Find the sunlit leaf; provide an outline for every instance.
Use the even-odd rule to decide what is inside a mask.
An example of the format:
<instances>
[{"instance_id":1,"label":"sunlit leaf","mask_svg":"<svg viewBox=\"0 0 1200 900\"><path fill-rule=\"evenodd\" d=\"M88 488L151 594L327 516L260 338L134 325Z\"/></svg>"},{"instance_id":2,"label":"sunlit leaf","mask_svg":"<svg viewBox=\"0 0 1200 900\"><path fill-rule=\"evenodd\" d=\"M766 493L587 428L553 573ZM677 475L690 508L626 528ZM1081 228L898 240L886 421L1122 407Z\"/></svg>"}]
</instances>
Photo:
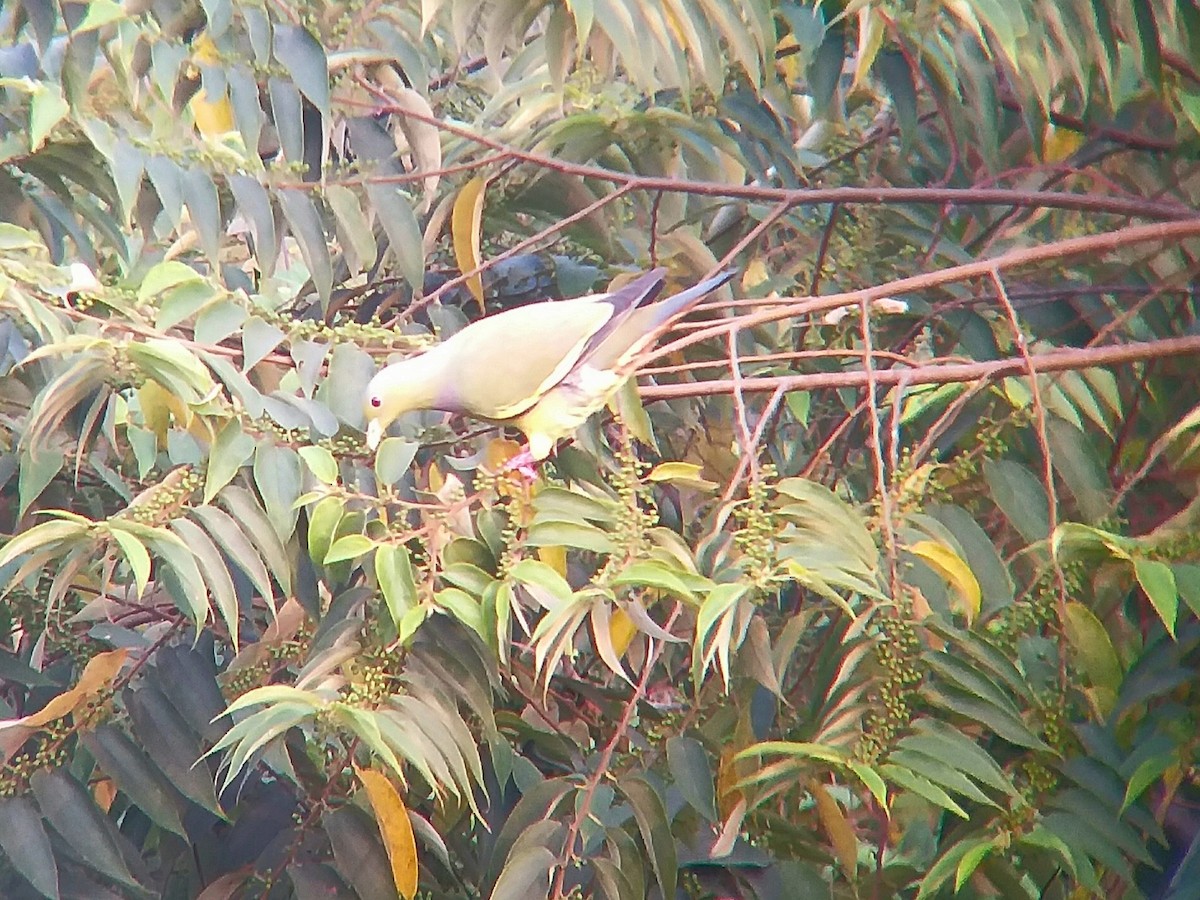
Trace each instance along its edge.
<instances>
[{"instance_id":1,"label":"sunlit leaf","mask_svg":"<svg viewBox=\"0 0 1200 900\"><path fill-rule=\"evenodd\" d=\"M477 176L467 182L460 190L454 203L451 219L451 225L455 258L461 272L467 273L480 267L481 218L487 181L481 177ZM484 297L481 276L477 274L468 277L466 284L482 311L484 310Z\"/></svg>"}]
</instances>

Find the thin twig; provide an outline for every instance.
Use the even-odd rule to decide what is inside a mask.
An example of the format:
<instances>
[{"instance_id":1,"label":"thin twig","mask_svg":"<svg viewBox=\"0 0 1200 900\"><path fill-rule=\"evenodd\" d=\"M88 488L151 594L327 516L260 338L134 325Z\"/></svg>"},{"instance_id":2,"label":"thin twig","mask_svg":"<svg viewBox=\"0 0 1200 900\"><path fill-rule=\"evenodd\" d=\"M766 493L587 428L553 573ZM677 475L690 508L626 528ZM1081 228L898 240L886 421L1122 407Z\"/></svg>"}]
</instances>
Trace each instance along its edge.
<instances>
[{"instance_id":1,"label":"thin twig","mask_svg":"<svg viewBox=\"0 0 1200 900\"><path fill-rule=\"evenodd\" d=\"M574 856L574 846L583 823L589 815L596 790L607 773L617 746L623 740L632 720L635 711L645 693L651 674L664 645L647 637L650 647L644 662L642 672L632 694L626 703L612 736L601 752L595 768L585 783L583 795L568 831L564 844L563 855L558 864L551 896L555 900L562 900L566 870ZM681 606L677 602L663 627L669 631L681 611Z\"/></svg>"},{"instance_id":2,"label":"thin twig","mask_svg":"<svg viewBox=\"0 0 1200 900\"><path fill-rule=\"evenodd\" d=\"M1048 532L1051 538L1049 549L1050 560L1058 592L1059 630L1060 635L1059 670L1061 688L1065 691L1067 684L1066 655L1062 639L1065 634L1067 619L1067 590L1065 577L1058 557L1057 542L1053 538L1058 526L1058 504L1052 456L1047 429L1047 415L1036 370L1014 307L1008 298L1004 284L998 272L992 272L991 278L1012 330L1015 343L1027 370L1035 419L1037 440L1043 459L1043 485L1047 494Z\"/></svg>"}]
</instances>

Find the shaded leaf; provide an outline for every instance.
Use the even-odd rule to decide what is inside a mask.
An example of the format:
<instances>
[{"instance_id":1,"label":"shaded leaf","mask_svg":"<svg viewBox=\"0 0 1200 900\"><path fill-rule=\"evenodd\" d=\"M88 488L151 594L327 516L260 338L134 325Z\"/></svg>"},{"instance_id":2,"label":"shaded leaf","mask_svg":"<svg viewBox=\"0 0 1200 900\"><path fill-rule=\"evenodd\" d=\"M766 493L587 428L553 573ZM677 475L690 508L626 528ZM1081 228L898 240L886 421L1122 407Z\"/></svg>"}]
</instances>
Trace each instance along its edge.
<instances>
[{"instance_id":1,"label":"shaded leaf","mask_svg":"<svg viewBox=\"0 0 1200 900\"><path fill-rule=\"evenodd\" d=\"M91 868L119 883L136 889L138 885L123 858L113 826L98 809L86 789L64 769L42 770L33 773L30 785L42 813L55 829Z\"/></svg>"},{"instance_id":2,"label":"shaded leaf","mask_svg":"<svg viewBox=\"0 0 1200 900\"><path fill-rule=\"evenodd\" d=\"M107 723L81 735L81 740L95 758L102 771L112 778L120 789L158 825L186 839L175 792L158 768L154 766L144 752L116 726Z\"/></svg>"},{"instance_id":3,"label":"shaded leaf","mask_svg":"<svg viewBox=\"0 0 1200 900\"><path fill-rule=\"evenodd\" d=\"M59 896L59 876L50 841L42 821L42 816L32 802L26 797L16 796L0 800L0 845L12 865L44 897L56 900Z\"/></svg>"},{"instance_id":4,"label":"shaded leaf","mask_svg":"<svg viewBox=\"0 0 1200 900\"><path fill-rule=\"evenodd\" d=\"M674 897L678 875L678 865L674 838L671 833L665 805L660 795L648 782L638 776L620 781L618 788L629 801L663 897Z\"/></svg>"},{"instance_id":5,"label":"shaded leaf","mask_svg":"<svg viewBox=\"0 0 1200 900\"><path fill-rule=\"evenodd\" d=\"M365 812L357 807L348 804L328 812L321 819L331 844L339 873L346 877L360 897L384 900L397 897L397 888L388 856L379 839L379 832L375 824Z\"/></svg>"}]
</instances>

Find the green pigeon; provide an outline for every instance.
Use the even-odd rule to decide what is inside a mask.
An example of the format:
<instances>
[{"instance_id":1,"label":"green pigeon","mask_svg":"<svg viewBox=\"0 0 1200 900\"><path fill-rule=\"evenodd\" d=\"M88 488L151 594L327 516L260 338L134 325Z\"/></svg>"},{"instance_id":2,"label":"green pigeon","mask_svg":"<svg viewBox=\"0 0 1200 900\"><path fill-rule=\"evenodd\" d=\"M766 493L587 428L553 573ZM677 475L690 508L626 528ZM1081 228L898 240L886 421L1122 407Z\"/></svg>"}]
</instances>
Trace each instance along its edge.
<instances>
[{"instance_id":1,"label":"green pigeon","mask_svg":"<svg viewBox=\"0 0 1200 900\"><path fill-rule=\"evenodd\" d=\"M665 284L666 270L658 267L612 292L566 300L532 303L480 319L423 353L384 367L369 383L364 401L368 447L375 449L391 422L407 411L430 409L465 414L477 419L518 427L529 441L521 463L546 459L559 439L569 436L589 417L602 408L640 364L642 355L660 338L665 326L735 275L724 271L664 300L653 302Z\"/></svg>"}]
</instances>

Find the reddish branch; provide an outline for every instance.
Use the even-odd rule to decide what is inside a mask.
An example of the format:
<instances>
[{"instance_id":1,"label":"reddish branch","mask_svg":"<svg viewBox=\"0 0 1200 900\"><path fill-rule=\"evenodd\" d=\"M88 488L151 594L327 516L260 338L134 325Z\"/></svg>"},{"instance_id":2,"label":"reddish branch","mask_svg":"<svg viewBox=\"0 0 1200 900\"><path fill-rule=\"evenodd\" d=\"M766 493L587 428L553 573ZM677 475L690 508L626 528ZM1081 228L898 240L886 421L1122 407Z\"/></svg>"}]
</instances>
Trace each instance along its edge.
<instances>
[{"instance_id":1,"label":"reddish branch","mask_svg":"<svg viewBox=\"0 0 1200 900\"><path fill-rule=\"evenodd\" d=\"M572 163L542 154L518 149L482 135L471 129L395 106L380 106L343 96L339 101L348 106L387 112L425 123L505 155L551 171L618 184L630 190L677 193L759 202L786 202L793 206L836 203L871 204L906 203L1015 206L1055 208L1168 220L1188 219L1195 216L1195 211L1185 205L1068 192L983 189L865 187L808 188L791 189L749 184L744 185L632 174L584 164Z\"/></svg>"},{"instance_id":2,"label":"reddish branch","mask_svg":"<svg viewBox=\"0 0 1200 900\"><path fill-rule=\"evenodd\" d=\"M1152 341L1084 348L1067 348L1030 355L1029 362L1035 372L1041 374L1113 365L1123 365L1167 357L1200 353L1200 336L1187 336ZM878 386L939 384L1001 378L1028 372L1026 361L1020 356L982 362L918 365L904 370L874 370L870 379ZM781 388L785 391L856 387L866 387L869 381L867 372L858 371L741 378L736 386L743 392L771 392ZM648 400L670 399L734 393L735 385L733 379L664 385L647 385L640 388L641 396Z\"/></svg>"}]
</instances>

